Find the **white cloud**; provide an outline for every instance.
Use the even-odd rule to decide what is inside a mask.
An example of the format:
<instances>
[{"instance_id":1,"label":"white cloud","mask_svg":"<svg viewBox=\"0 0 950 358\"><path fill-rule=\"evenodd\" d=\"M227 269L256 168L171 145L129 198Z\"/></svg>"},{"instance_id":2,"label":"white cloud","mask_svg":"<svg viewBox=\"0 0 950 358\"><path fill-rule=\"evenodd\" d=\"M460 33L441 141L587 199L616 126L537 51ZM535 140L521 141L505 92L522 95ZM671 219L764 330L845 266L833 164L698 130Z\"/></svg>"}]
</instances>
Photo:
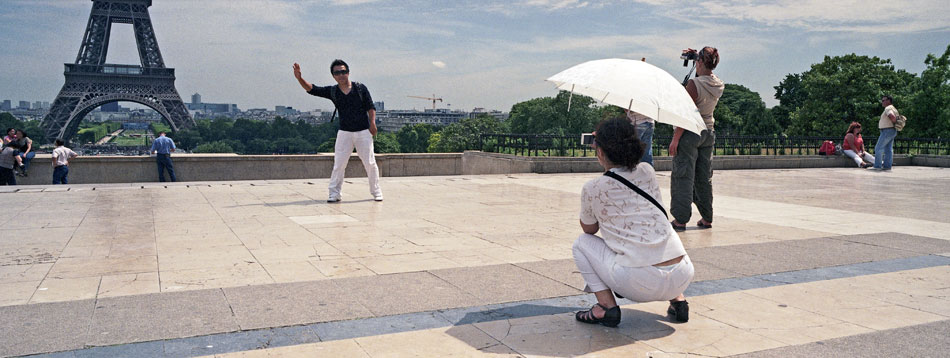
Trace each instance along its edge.
<instances>
[{"instance_id":1,"label":"white cloud","mask_svg":"<svg viewBox=\"0 0 950 358\"><path fill-rule=\"evenodd\" d=\"M544 8L550 10L555 10L575 8L581 8L590 5L588 1L572 0L527 0L524 4L531 6Z\"/></svg>"},{"instance_id":2,"label":"white cloud","mask_svg":"<svg viewBox=\"0 0 950 358\"><path fill-rule=\"evenodd\" d=\"M827 1L823 0L779 0L768 2L755 2L740 0L710 0L699 3L696 7L688 9L690 16L714 19L727 19L756 22L770 26L798 28L807 31L820 31L835 32L842 31L858 33L903 33L950 29L950 9L945 0L872 1L852 0Z\"/></svg>"},{"instance_id":3,"label":"white cloud","mask_svg":"<svg viewBox=\"0 0 950 358\"><path fill-rule=\"evenodd\" d=\"M440 61L433 61L432 64L433 65L436 67L441 69L446 68L446 64L444 62Z\"/></svg>"}]
</instances>

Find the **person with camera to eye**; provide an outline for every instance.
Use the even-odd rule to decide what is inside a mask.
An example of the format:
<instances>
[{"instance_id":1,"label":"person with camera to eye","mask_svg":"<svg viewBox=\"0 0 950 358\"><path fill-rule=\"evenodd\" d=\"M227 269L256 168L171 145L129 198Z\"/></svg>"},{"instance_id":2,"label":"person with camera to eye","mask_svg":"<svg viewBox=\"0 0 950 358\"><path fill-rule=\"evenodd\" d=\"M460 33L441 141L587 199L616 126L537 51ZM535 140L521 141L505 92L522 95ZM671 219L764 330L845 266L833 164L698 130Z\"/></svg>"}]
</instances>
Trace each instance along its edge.
<instances>
[{"instance_id":1,"label":"person with camera to eye","mask_svg":"<svg viewBox=\"0 0 950 358\"><path fill-rule=\"evenodd\" d=\"M671 199L670 212L674 219L671 223L675 231L684 231L691 215L691 206L695 203L701 216L697 224L700 228L707 229L712 227L713 215L713 195L711 178L713 174L712 159L715 137L713 113L724 90L724 83L712 72L720 62L717 48L707 46L699 51L688 49L684 51L683 58L687 60L693 59L696 69L696 76L685 83L686 89L696 105L707 128L698 135L678 127L674 128L674 135L669 147L669 153L673 158L671 180Z\"/></svg>"},{"instance_id":2,"label":"person with camera to eye","mask_svg":"<svg viewBox=\"0 0 950 358\"><path fill-rule=\"evenodd\" d=\"M661 202L660 191L653 166L640 160L645 151L645 144L639 141L636 128L625 116L602 121L594 132L592 144L600 164L607 170L603 175L589 181L584 185L581 195L580 225L583 231L573 244L573 255L577 266L586 284L584 291L596 294L597 303L589 310L577 312L574 317L580 322L615 327L621 322L621 311L614 297L625 297L636 302L670 301L668 312L676 322L688 322L688 305L683 294L694 275L694 268L679 237L673 229Z\"/></svg>"}]
</instances>

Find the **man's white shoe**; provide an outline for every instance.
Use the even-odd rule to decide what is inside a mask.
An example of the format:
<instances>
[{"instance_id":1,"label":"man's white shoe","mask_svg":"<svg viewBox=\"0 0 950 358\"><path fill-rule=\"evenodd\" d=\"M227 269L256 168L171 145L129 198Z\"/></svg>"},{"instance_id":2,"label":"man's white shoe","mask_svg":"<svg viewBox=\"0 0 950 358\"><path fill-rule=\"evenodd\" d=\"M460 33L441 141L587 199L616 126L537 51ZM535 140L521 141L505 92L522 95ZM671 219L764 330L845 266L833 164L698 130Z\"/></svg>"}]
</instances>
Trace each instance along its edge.
<instances>
[{"instance_id":1,"label":"man's white shoe","mask_svg":"<svg viewBox=\"0 0 950 358\"><path fill-rule=\"evenodd\" d=\"M375 195L374 198L375 201L380 202L378 201L383 201L383 197L380 193L380 195Z\"/></svg>"},{"instance_id":2,"label":"man's white shoe","mask_svg":"<svg viewBox=\"0 0 950 358\"><path fill-rule=\"evenodd\" d=\"M333 203L342 201L340 197L329 197L327 200L328 203Z\"/></svg>"}]
</instances>

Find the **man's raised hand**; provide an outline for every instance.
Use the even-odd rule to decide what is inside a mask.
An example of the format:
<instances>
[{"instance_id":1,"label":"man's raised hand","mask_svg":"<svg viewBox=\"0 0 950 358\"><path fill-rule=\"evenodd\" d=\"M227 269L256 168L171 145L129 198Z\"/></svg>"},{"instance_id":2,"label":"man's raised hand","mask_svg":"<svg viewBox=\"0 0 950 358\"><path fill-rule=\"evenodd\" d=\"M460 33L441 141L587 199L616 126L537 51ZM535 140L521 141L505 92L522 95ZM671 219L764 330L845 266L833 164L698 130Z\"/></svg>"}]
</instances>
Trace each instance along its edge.
<instances>
[{"instance_id":1,"label":"man's raised hand","mask_svg":"<svg viewBox=\"0 0 950 358\"><path fill-rule=\"evenodd\" d=\"M298 63L294 63L293 67L294 75L297 79L301 78L301 71L300 67Z\"/></svg>"}]
</instances>

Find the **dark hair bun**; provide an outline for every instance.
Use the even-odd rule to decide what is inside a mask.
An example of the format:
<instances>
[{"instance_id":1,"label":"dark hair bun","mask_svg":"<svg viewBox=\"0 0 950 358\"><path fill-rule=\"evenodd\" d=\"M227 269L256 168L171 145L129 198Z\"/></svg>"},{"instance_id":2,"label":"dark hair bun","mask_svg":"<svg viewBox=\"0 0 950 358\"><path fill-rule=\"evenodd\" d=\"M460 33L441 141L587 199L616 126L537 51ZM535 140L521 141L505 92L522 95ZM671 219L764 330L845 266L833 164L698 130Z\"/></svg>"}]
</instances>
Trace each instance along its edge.
<instances>
[{"instance_id":1,"label":"dark hair bun","mask_svg":"<svg viewBox=\"0 0 950 358\"><path fill-rule=\"evenodd\" d=\"M636 131L636 127L625 117L617 117L600 122L597 126L595 140L597 146L602 149L605 156L611 163L632 169L636 167L645 152L644 144L640 142Z\"/></svg>"}]
</instances>

